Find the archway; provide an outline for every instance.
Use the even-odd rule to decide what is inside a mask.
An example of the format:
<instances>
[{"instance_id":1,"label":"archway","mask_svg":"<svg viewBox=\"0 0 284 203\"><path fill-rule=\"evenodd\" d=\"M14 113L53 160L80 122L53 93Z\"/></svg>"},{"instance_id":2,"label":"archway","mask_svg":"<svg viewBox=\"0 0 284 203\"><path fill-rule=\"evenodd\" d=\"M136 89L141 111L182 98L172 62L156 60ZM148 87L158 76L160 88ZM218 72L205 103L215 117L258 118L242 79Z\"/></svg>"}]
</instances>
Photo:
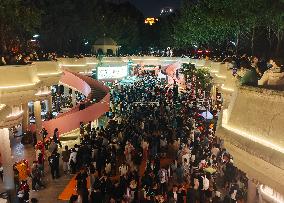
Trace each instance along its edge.
<instances>
[{"instance_id":1,"label":"archway","mask_svg":"<svg viewBox=\"0 0 284 203\"><path fill-rule=\"evenodd\" d=\"M97 55L103 55L104 53L102 49L98 49L97 51Z\"/></svg>"},{"instance_id":2,"label":"archway","mask_svg":"<svg viewBox=\"0 0 284 203\"><path fill-rule=\"evenodd\" d=\"M107 56L113 56L114 54L113 50L111 49L107 49L107 54L106 52Z\"/></svg>"}]
</instances>

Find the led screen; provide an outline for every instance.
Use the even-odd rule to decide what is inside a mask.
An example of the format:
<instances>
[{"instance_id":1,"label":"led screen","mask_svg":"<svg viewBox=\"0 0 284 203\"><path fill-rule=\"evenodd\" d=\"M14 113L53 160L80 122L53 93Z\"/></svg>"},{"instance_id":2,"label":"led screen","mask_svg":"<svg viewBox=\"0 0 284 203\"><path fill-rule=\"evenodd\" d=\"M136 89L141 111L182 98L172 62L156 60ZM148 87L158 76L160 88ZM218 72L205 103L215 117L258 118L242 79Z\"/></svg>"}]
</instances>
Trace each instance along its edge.
<instances>
[{"instance_id":1,"label":"led screen","mask_svg":"<svg viewBox=\"0 0 284 203\"><path fill-rule=\"evenodd\" d=\"M97 76L99 80L102 79L117 79L127 77L128 73L128 69L127 66L121 66L119 67L98 67L98 72Z\"/></svg>"}]
</instances>

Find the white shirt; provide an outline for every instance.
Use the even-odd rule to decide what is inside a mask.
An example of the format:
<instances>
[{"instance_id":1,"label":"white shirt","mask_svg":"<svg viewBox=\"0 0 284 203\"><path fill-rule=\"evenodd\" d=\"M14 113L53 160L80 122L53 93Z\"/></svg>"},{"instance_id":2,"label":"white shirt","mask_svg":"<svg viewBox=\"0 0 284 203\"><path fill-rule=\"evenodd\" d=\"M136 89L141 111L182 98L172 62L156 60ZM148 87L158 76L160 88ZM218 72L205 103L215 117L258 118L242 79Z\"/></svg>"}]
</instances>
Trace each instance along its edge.
<instances>
[{"instance_id":1,"label":"white shirt","mask_svg":"<svg viewBox=\"0 0 284 203\"><path fill-rule=\"evenodd\" d=\"M177 200L177 192L173 192L174 200Z\"/></svg>"},{"instance_id":2,"label":"white shirt","mask_svg":"<svg viewBox=\"0 0 284 203\"><path fill-rule=\"evenodd\" d=\"M69 160L69 164L71 160L75 163L76 163L77 152L71 152Z\"/></svg>"},{"instance_id":3,"label":"white shirt","mask_svg":"<svg viewBox=\"0 0 284 203\"><path fill-rule=\"evenodd\" d=\"M208 190L209 188L209 181L206 176L203 177L202 175L203 183L203 190Z\"/></svg>"},{"instance_id":4,"label":"white shirt","mask_svg":"<svg viewBox=\"0 0 284 203\"><path fill-rule=\"evenodd\" d=\"M160 182L162 183L166 183L167 181L167 170L163 169L161 169L160 172Z\"/></svg>"},{"instance_id":5,"label":"white shirt","mask_svg":"<svg viewBox=\"0 0 284 203\"><path fill-rule=\"evenodd\" d=\"M231 194L231 199L236 200L237 190L233 190L235 191Z\"/></svg>"}]
</instances>

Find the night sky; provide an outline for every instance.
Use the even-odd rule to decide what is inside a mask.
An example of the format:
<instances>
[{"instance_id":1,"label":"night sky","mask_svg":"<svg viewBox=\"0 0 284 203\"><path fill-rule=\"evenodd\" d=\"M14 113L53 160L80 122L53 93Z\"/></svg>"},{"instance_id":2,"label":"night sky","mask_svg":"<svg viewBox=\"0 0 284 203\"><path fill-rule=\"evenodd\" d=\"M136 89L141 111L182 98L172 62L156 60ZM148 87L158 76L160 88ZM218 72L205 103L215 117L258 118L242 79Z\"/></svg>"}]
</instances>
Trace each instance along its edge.
<instances>
[{"instance_id":1,"label":"night sky","mask_svg":"<svg viewBox=\"0 0 284 203\"><path fill-rule=\"evenodd\" d=\"M143 12L145 16L158 16L160 12L161 8L169 6L169 7L178 8L180 7L181 0L128 0L132 3L139 9Z\"/></svg>"}]
</instances>

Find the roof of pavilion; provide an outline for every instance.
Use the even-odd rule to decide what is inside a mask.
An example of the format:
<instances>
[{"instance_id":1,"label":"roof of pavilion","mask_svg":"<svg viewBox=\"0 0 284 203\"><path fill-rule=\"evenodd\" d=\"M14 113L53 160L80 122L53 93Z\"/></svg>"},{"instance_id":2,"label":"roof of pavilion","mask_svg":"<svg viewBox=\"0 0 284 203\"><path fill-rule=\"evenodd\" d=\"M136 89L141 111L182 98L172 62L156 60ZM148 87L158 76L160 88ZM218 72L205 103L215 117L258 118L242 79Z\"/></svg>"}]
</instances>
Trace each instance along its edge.
<instances>
[{"instance_id":1,"label":"roof of pavilion","mask_svg":"<svg viewBox=\"0 0 284 203\"><path fill-rule=\"evenodd\" d=\"M112 38L106 37L102 37L104 38L100 38L95 41L94 45L108 45L117 46L117 44Z\"/></svg>"}]
</instances>

